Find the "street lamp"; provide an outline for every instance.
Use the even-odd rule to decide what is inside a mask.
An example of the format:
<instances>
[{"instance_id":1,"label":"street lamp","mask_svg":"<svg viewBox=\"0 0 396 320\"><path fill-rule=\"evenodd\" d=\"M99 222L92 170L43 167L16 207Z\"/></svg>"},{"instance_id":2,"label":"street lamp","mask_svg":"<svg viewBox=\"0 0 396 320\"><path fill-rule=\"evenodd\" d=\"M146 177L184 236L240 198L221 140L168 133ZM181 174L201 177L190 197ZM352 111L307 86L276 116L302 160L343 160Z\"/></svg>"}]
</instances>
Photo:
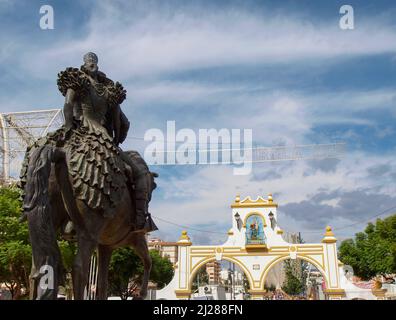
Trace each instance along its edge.
<instances>
[{"instance_id":1,"label":"street lamp","mask_svg":"<svg viewBox=\"0 0 396 320\"><path fill-rule=\"evenodd\" d=\"M238 230L241 230L242 224L242 223L239 213L237 212L234 216L234 217L236 221L236 223Z\"/></svg>"}]
</instances>

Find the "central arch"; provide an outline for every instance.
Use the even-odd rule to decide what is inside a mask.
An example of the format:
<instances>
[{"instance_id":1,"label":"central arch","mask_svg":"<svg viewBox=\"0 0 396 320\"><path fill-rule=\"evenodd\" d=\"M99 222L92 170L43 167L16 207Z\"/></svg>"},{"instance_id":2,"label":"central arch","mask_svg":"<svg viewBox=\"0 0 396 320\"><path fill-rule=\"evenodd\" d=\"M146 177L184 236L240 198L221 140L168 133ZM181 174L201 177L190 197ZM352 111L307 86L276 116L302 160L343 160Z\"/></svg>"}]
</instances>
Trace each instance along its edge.
<instances>
[{"instance_id":1,"label":"central arch","mask_svg":"<svg viewBox=\"0 0 396 320\"><path fill-rule=\"evenodd\" d=\"M213 261L217 261L216 256L209 256L211 257L206 257L195 264L190 273L190 275L188 283L188 290L191 290L193 282L194 279L200 269L205 265ZM253 289L253 279L251 274L249 271L242 262L237 259L233 257L223 255L221 259L222 260L228 261L233 263L236 265L243 271L247 278L249 283L249 287Z\"/></svg>"},{"instance_id":2,"label":"central arch","mask_svg":"<svg viewBox=\"0 0 396 320\"><path fill-rule=\"evenodd\" d=\"M260 288L264 288L265 282L266 279L270 270L277 264L283 261L290 259L290 255L283 255L278 257L269 263L263 271L263 272L260 278ZM328 278L326 273L320 265L313 259L308 256L297 256L296 259L300 259L310 263L316 267L323 277L327 289L329 287L329 283Z\"/></svg>"}]
</instances>

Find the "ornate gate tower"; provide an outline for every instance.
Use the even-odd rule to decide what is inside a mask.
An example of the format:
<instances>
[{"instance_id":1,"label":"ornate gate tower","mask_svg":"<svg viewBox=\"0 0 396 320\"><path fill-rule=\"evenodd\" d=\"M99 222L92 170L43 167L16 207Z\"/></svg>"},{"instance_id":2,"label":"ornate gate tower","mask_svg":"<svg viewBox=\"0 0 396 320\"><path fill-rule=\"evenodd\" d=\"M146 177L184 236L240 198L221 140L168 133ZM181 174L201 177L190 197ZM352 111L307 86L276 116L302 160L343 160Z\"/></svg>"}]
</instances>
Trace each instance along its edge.
<instances>
[{"instance_id":1,"label":"ornate gate tower","mask_svg":"<svg viewBox=\"0 0 396 320\"><path fill-rule=\"evenodd\" d=\"M259 196L255 201L248 197L242 200L238 194L231 206L232 227L228 230L228 239L223 245L205 246L197 246L193 245L186 231L183 231L178 243L179 257L173 280L163 289L157 292L157 298L174 299L190 299L192 292L192 282L199 269L207 263L213 261L227 260L239 266L246 275L250 286L250 292L252 299L262 299L265 295L264 285L270 269L279 262L288 259L302 259L314 265L322 273L326 287L325 293L329 299L342 299L346 292L341 288L340 274L342 270L342 266L337 257L336 239L330 227L327 227L321 243L312 243L296 244L287 242L282 238L283 231L277 223L277 212L278 204L274 202L271 194L265 199Z\"/></svg>"}]
</instances>

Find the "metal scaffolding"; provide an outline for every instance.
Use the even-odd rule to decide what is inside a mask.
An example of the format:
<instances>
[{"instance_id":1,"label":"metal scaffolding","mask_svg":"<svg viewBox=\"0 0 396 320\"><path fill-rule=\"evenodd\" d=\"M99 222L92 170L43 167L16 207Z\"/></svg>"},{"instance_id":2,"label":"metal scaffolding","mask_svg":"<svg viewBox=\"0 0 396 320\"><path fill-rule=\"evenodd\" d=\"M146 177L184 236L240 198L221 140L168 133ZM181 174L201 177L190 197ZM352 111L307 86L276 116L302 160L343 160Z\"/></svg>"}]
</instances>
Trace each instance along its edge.
<instances>
[{"instance_id":1,"label":"metal scaffolding","mask_svg":"<svg viewBox=\"0 0 396 320\"><path fill-rule=\"evenodd\" d=\"M27 147L40 137L44 136L50 131L58 129L64 122L64 118L62 109L50 109L44 110L18 112L0 113L0 180L1 184L8 184L18 180L22 162Z\"/></svg>"},{"instance_id":2,"label":"metal scaffolding","mask_svg":"<svg viewBox=\"0 0 396 320\"><path fill-rule=\"evenodd\" d=\"M18 180L22 162L27 147L40 137L45 136L48 132L56 130L63 125L64 121L63 109L49 109L43 110L19 112L0 113L0 184L9 184ZM345 143L332 143L330 144L320 144L288 146L263 147L259 146L251 148L223 149L207 149L203 150L199 149L195 150L197 156L202 153L209 157L216 153L231 152L242 153L249 156L247 161L255 163L278 161L308 160L319 159L331 159L342 157L345 151ZM195 165L192 163L167 163L166 161L160 166L169 165ZM157 152L165 153L165 159L168 159L168 154L176 153L180 151L170 151L165 150ZM216 164L234 164L223 160ZM200 163L198 164L209 165L214 164L209 162Z\"/></svg>"}]
</instances>

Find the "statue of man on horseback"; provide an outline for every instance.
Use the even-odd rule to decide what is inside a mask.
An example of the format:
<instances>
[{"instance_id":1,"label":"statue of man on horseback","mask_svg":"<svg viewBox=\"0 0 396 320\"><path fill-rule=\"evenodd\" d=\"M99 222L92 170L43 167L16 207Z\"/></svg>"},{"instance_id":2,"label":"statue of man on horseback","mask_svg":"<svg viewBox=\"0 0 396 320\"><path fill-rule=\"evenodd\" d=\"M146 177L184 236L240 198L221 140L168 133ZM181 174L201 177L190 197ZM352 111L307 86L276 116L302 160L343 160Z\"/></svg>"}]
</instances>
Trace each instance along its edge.
<instances>
[{"instance_id":1,"label":"statue of man on horseback","mask_svg":"<svg viewBox=\"0 0 396 320\"><path fill-rule=\"evenodd\" d=\"M38 285L42 276L41 268L48 265L54 270L55 284L61 284L63 275L63 268L56 240L56 232L59 228L64 234L75 232L78 246L78 250L73 271L74 299L82 299L87 277L89 258L93 251L98 248L99 262L98 299L106 298L108 264L113 250L119 246L132 245L144 262L145 272L142 282L141 296L145 296L151 264L144 234L157 229L148 211L148 204L151 199L151 194L156 186L154 179L157 175L151 172L137 151L122 151L119 146L126 138L129 127L129 122L119 105L126 99L126 91L119 82L114 82L98 69L98 57L91 51L84 56L84 64L79 68L68 68L58 74L58 88L65 98L64 110L65 124L59 129L40 139L28 147L21 173L21 183L24 193L24 216L28 221L33 253L33 268L31 277L35 287L33 298L43 299L53 298L58 289L42 289Z\"/></svg>"}]
</instances>

